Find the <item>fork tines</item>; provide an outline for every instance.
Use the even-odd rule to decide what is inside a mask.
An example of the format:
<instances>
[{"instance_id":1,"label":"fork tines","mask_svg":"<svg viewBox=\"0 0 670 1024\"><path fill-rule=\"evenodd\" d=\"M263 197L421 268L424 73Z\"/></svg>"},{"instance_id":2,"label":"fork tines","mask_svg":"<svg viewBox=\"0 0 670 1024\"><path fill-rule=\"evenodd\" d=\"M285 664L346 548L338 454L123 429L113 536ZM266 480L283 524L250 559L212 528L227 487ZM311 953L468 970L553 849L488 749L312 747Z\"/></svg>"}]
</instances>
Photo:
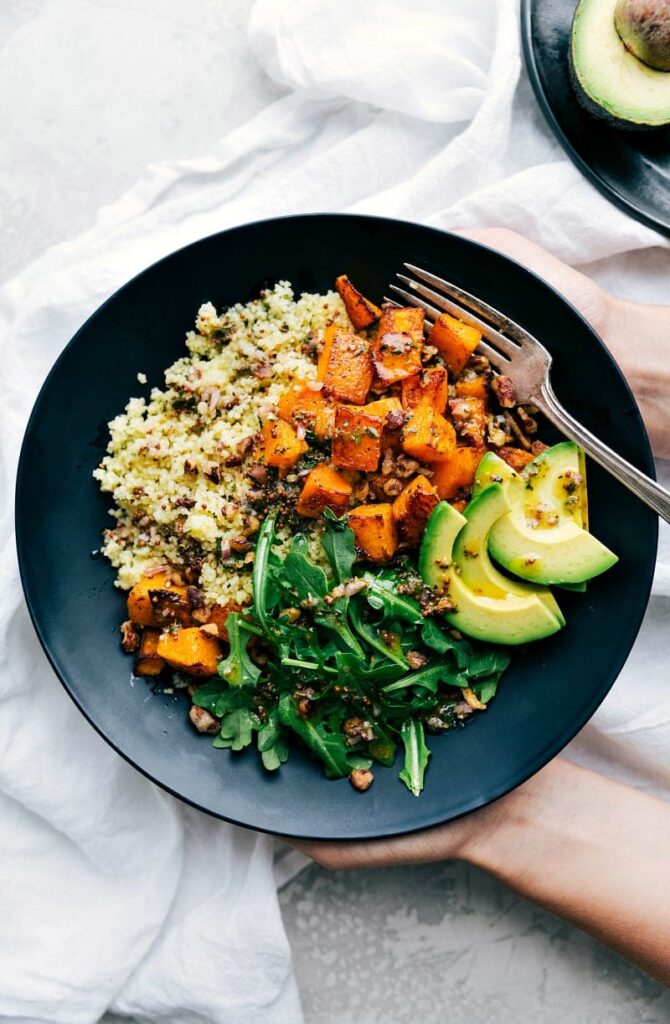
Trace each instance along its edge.
<instances>
[{"instance_id":1,"label":"fork tines","mask_svg":"<svg viewBox=\"0 0 670 1024\"><path fill-rule=\"evenodd\" d=\"M446 312L480 331L486 341L480 342L479 349L495 367L504 372L513 356L517 354L527 335L522 328L497 310L468 292L428 271L406 262L404 266L409 274L398 273L396 277L404 286L390 284L390 290L405 303L422 308L431 324L441 312ZM399 304L396 299L391 299L395 304Z\"/></svg>"}]
</instances>

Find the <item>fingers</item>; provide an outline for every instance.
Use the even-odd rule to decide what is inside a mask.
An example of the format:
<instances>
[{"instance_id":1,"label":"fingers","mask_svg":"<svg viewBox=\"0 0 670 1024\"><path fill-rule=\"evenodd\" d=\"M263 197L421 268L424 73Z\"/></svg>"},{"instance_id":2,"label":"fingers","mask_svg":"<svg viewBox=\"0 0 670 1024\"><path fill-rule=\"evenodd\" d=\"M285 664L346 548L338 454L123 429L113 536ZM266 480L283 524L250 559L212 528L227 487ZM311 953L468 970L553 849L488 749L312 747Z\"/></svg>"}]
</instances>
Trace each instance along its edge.
<instances>
[{"instance_id":1,"label":"fingers","mask_svg":"<svg viewBox=\"0 0 670 1024\"><path fill-rule=\"evenodd\" d=\"M306 854L322 866L330 870L346 870L430 862L459 857L464 854L467 839L475 824L474 820L476 814L432 829L407 835L370 841L338 842L313 842L298 840L286 840L292 845Z\"/></svg>"},{"instance_id":2,"label":"fingers","mask_svg":"<svg viewBox=\"0 0 670 1024\"><path fill-rule=\"evenodd\" d=\"M542 278L570 301L599 332L603 330L612 300L603 290L585 275L567 265L547 251L516 232L505 228L494 227L457 232L464 236L498 251L520 263Z\"/></svg>"}]
</instances>

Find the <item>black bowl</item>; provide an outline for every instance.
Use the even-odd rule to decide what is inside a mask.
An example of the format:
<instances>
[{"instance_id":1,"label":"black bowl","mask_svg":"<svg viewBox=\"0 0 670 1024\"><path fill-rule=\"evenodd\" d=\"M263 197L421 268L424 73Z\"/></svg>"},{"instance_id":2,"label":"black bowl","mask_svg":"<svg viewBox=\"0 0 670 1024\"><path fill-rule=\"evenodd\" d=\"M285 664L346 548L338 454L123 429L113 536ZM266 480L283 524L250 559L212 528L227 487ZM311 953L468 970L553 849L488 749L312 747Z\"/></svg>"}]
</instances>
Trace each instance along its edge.
<instances>
[{"instance_id":1,"label":"black bowl","mask_svg":"<svg viewBox=\"0 0 670 1024\"><path fill-rule=\"evenodd\" d=\"M657 517L598 467L590 468L591 519L594 532L621 557L618 565L581 594L560 593L568 627L555 637L517 652L491 709L452 734L431 738L432 753L425 792L416 800L397 779L398 768L377 770L373 788L361 796L345 781L329 782L305 752L296 749L278 773L267 774L252 750L238 755L216 750L189 725L185 698L153 693L145 680L131 680L131 661L119 648L119 624L124 616L124 598L106 561L93 558L110 503L90 476L107 444L106 422L138 391L137 371L146 372L150 385L161 385L163 370L184 351L184 337L200 304L209 299L219 307L253 298L264 284L287 278L299 292L328 290L337 274L345 271L370 296L379 300L404 260L411 261L440 273L486 299L534 332L554 354L554 388L572 413L640 469L654 472L648 442L634 399L608 352L578 313L544 282L505 257L468 240L414 224L367 217L314 215L259 222L214 235L176 252L143 272L110 298L75 335L47 377L28 424L19 467L16 506L18 552L25 595L38 636L63 685L89 721L122 756L165 789L202 810L238 824L272 832L315 838L377 837L411 831L443 822L487 803L519 784L551 759L591 716L619 673L636 636L649 595L657 541Z\"/></svg>"}]
</instances>

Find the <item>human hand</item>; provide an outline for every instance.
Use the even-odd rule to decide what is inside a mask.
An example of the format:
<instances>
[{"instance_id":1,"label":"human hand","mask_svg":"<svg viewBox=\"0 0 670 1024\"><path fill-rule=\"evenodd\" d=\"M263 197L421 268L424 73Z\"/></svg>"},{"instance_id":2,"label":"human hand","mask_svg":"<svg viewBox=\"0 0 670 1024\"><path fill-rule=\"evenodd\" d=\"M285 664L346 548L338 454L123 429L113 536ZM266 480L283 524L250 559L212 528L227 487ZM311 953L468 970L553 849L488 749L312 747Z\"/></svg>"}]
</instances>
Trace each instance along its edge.
<instances>
[{"instance_id":1,"label":"human hand","mask_svg":"<svg viewBox=\"0 0 670 1024\"><path fill-rule=\"evenodd\" d=\"M501 227L463 232L467 237L499 251L527 267L550 284L574 305L600 336L621 368L638 402L656 457L670 459L670 306L631 303L612 296L585 275L568 266L547 251L515 232Z\"/></svg>"}]
</instances>

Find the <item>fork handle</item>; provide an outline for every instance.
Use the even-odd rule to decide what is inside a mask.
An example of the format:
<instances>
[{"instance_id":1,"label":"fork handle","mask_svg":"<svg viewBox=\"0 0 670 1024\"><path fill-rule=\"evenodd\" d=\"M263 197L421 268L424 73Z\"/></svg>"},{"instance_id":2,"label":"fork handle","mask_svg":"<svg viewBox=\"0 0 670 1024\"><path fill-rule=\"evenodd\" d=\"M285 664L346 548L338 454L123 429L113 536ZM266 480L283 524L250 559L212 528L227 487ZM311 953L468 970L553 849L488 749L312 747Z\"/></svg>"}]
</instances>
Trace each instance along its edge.
<instances>
[{"instance_id":1,"label":"fork handle","mask_svg":"<svg viewBox=\"0 0 670 1024\"><path fill-rule=\"evenodd\" d=\"M579 445L597 462L666 521L670 524L670 492L629 463L606 445L569 414L557 399L548 381L542 387L540 395L532 401L551 423L573 441Z\"/></svg>"}]
</instances>

